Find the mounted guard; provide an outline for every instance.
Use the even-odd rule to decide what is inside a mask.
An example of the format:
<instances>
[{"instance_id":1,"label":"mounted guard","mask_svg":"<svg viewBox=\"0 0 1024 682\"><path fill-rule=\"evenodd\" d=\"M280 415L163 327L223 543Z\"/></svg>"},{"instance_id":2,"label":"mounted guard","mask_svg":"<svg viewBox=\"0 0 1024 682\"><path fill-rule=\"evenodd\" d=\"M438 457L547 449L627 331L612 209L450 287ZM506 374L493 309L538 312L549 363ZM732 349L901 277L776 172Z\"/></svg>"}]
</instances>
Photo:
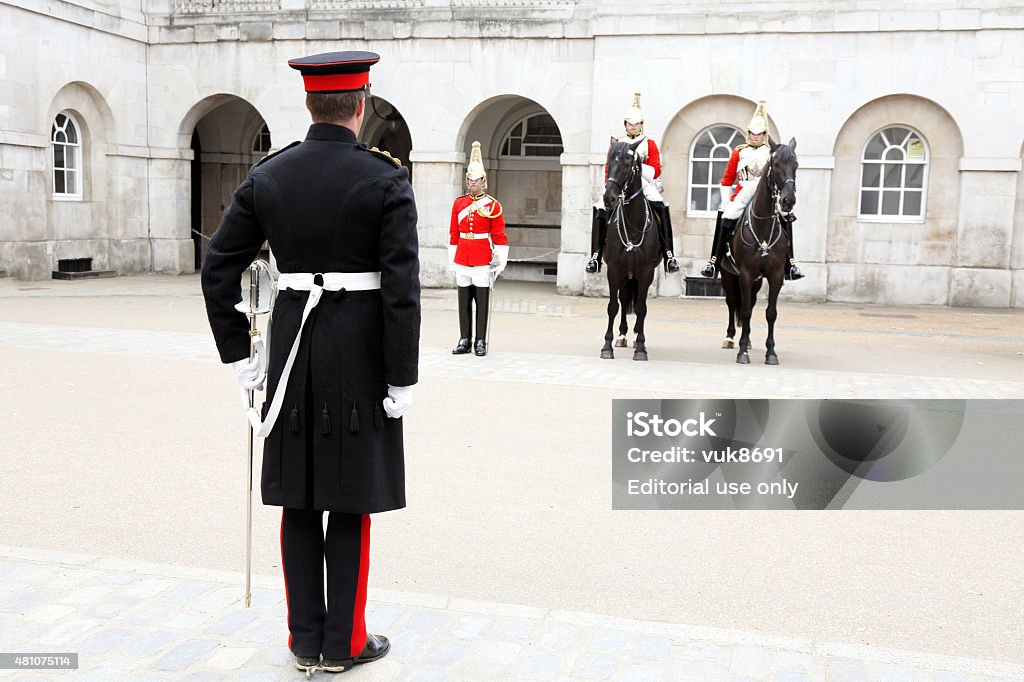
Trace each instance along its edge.
<instances>
[{"instance_id":1,"label":"mounted guard","mask_svg":"<svg viewBox=\"0 0 1024 682\"><path fill-rule=\"evenodd\" d=\"M487 336L491 289L496 278L506 268L509 251L502 206L493 196L486 194L487 184L486 172L483 165L480 143L475 141L472 146L470 160L466 170L467 193L457 198L453 205L450 226L449 265L457 283L460 338L452 353L458 355L473 352L478 356L485 356L488 350ZM476 341L471 347L473 311L472 307L476 304Z\"/></svg>"},{"instance_id":2,"label":"mounted guard","mask_svg":"<svg viewBox=\"0 0 1024 682\"><path fill-rule=\"evenodd\" d=\"M724 249L729 236L733 233L747 205L753 197L759 181L765 170L771 154L767 131L767 121L764 101L760 101L747 128L747 142L736 147L733 151L721 181L721 207L718 214L710 259L700 273L706 277L713 277L720 268L719 261L725 256ZM793 249L792 224L797 218L792 212L786 213L780 211L780 221L789 242L786 266L786 279L797 280L804 276L795 263Z\"/></svg>"},{"instance_id":3,"label":"mounted guard","mask_svg":"<svg viewBox=\"0 0 1024 682\"><path fill-rule=\"evenodd\" d=\"M631 106L627 111L624 118L625 134L619 137L617 141L636 144L636 153L642 162L643 193L657 217L660 247L666 272L676 272L680 269L672 251L673 237L670 214L661 192L661 164L660 153L655 141L643 133L644 116L640 104L641 93L636 92ZM608 215L602 200L598 200L593 209L591 257L586 266L586 271L592 273L599 271L606 241ZM605 171L605 180L609 179L607 165Z\"/></svg>"}]
</instances>

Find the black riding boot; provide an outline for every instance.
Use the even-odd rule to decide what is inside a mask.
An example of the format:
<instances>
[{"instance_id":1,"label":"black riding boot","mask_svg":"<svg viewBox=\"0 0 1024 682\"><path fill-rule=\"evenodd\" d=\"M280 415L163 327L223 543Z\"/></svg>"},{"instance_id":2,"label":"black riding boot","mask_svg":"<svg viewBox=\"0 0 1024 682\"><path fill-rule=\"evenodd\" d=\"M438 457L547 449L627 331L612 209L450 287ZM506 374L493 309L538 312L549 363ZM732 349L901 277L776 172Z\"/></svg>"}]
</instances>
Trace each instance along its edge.
<instances>
[{"instance_id":1,"label":"black riding boot","mask_svg":"<svg viewBox=\"0 0 1024 682\"><path fill-rule=\"evenodd\" d=\"M600 271L601 258L605 244L606 238L607 214L604 209L595 207L593 210L591 247L592 255L586 266L586 271L591 273Z\"/></svg>"},{"instance_id":2,"label":"black riding boot","mask_svg":"<svg viewBox=\"0 0 1024 682\"><path fill-rule=\"evenodd\" d=\"M714 277L717 270L717 262L719 258L721 249L723 214L719 210L717 216L710 257L700 274L706 277Z\"/></svg>"},{"instance_id":3,"label":"black riding boot","mask_svg":"<svg viewBox=\"0 0 1024 682\"><path fill-rule=\"evenodd\" d=\"M460 329L460 338L456 347L452 350L452 354L466 354L470 352L471 348L471 325L472 286L460 286L458 289L458 306Z\"/></svg>"},{"instance_id":4,"label":"black riding boot","mask_svg":"<svg viewBox=\"0 0 1024 682\"><path fill-rule=\"evenodd\" d=\"M666 272L679 272L679 267L678 262L674 256L672 251L673 243L673 235L670 214L668 207L662 202L651 202L651 206L655 209L658 215L659 223L659 238Z\"/></svg>"},{"instance_id":5,"label":"black riding boot","mask_svg":"<svg viewBox=\"0 0 1024 682\"><path fill-rule=\"evenodd\" d=\"M786 234L789 244L787 256L786 271L786 279L793 280L797 280L803 278L804 276L795 263L794 254L793 230L792 223L796 221L796 216L791 213L781 217L781 224Z\"/></svg>"},{"instance_id":6,"label":"black riding boot","mask_svg":"<svg viewBox=\"0 0 1024 682\"><path fill-rule=\"evenodd\" d=\"M486 340L489 305L490 287L475 287L476 319L476 339L474 351L475 355L484 357L487 353L487 342Z\"/></svg>"}]
</instances>

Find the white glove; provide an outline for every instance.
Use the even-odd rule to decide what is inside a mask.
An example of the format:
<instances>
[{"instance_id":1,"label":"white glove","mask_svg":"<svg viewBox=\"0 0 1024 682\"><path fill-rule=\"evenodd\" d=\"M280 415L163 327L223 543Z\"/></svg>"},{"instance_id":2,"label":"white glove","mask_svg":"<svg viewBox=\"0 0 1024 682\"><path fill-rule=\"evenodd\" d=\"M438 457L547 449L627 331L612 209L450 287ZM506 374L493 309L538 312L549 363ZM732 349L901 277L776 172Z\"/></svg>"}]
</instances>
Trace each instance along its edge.
<instances>
[{"instance_id":1,"label":"white glove","mask_svg":"<svg viewBox=\"0 0 1024 682\"><path fill-rule=\"evenodd\" d=\"M455 257L457 246L455 245L448 245L448 266L450 271L454 276L455 272Z\"/></svg>"},{"instance_id":2,"label":"white glove","mask_svg":"<svg viewBox=\"0 0 1024 682\"><path fill-rule=\"evenodd\" d=\"M388 385L388 395L383 401L383 407L388 417L396 419L402 417L412 405L412 394L413 386L396 386Z\"/></svg>"},{"instance_id":3,"label":"white glove","mask_svg":"<svg viewBox=\"0 0 1024 682\"><path fill-rule=\"evenodd\" d=\"M507 245L494 245L493 250L497 263L491 266L494 277L496 277L502 273L507 266L509 251L509 246Z\"/></svg>"},{"instance_id":4,"label":"white glove","mask_svg":"<svg viewBox=\"0 0 1024 682\"><path fill-rule=\"evenodd\" d=\"M246 390L262 390L266 374L266 362L263 342L261 338L255 338L253 343L254 353L252 358L246 358L232 363L238 383Z\"/></svg>"},{"instance_id":5,"label":"white glove","mask_svg":"<svg viewBox=\"0 0 1024 682\"><path fill-rule=\"evenodd\" d=\"M642 176L648 183L654 181L655 177L655 170L653 166L646 164L642 164Z\"/></svg>"},{"instance_id":6,"label":"white glove","mask_svg":"<svg viewBox=\"0 0 1024 682\"><path fill-rule=\"evenodd\" d=\"M720 211L724 210L725 206L729 203L733 188L730 186L726 186L722 185L720 188L720 205L718 209Z\"/></svg>"}]
</instances>

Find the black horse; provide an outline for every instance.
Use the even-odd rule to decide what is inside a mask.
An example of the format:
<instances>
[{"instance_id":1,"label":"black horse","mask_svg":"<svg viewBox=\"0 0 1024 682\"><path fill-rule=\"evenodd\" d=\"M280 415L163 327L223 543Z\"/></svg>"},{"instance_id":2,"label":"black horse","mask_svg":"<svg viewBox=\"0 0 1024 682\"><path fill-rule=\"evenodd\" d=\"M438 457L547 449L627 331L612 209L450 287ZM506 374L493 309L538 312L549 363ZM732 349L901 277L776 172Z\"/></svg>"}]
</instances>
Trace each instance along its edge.
<instances>
[{"instance_id":1,"label":"black horse","mask_svg":"<svg viewBox=\"0 0 1024 682\"><path fill-rule=\"evenodd\" d=\"M732 259L724 259L721 268L722 283L729 312L729 324L723 348L733 348L737 317L742 326L736 363L749 364L750 321L757 294L764 280L770 284L766 314L768 329L765 364L777 365L779 361L775 352L774 325L777 318L777 300L784 280L789 241L780 221L780 213L787 214L792 211L796 201L795 181L798 162L795 152L796 141L792 138L788 144L772 145L768 165L729 242Z\"/></svg>"},{"instance_id":2,"label":"black horse","mask_svg":"<svg viewBox=\"0 0 1024 682\"><path fill-rule=\"evenodd\" d=\"M648 361L645 343L644 323L647 312L647 293L653 281L656 268L660 260L658 235L654 214L643 193L641 161L635 151L640 143L619 142L613 136L607 159L608 178L605 185L604 204L609 216L607 244L604 253L609 290L608 323L601 359L611 359L615 356L612 345L614 320L621 304L622 316L615 346L627 347L626 335L628 331L627 314L636 313L635 329L636 337L633 360Z\"/></svg>"}]
</instances>

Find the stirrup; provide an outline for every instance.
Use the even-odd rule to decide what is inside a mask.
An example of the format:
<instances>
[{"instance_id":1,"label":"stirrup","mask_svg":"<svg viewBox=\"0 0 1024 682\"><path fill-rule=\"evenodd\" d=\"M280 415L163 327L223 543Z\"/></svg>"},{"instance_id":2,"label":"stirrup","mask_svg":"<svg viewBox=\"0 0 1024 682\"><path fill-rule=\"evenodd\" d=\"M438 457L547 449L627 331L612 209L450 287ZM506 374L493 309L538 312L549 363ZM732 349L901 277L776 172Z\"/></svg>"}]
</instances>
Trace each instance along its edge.
<instances>
[{"instance_id":1,"label":"stirrup","mask_svg":"<svg viewBox=\"0 0 1024 682\"><path fill-rule=\"evenodd\" d=\"M705 265L700 274L705 277L711 278L715 276L716 270L716 264L712 261L708 261Z\"/></svg>"},{"instance_id":2,"label":"stirrup","mask_svg":"<svg viewBox=\"0 0 1024 682\"><path fill-rule=\"evenodd\" d=\"M669 251L666 255L664 263L665 270L667 273L678 272L679 270L679 265L677 259Z\"/></svg>"},{"instance_id":3,"label":"stirrup","mask_svg":"<svg viewBox=\"0 0 1024 682\"><path fill-rule=\"evenodd\" d=\"M795 263L791 263L789 270L785 275L785 279L790 280L798 280L806 276L800 270Z\"/></svg>"},{"instance_id":4,"label":"stirrup","mask_svg":"<svg viewBox=\"0 0 1024 682\"><path fill-rule=\"evenodd\" d=\"M587 263L585 268L586 272L591 273L597 272L600 268L600 264L598 254L595 252Z\"/></svg>"}]
</instances>

